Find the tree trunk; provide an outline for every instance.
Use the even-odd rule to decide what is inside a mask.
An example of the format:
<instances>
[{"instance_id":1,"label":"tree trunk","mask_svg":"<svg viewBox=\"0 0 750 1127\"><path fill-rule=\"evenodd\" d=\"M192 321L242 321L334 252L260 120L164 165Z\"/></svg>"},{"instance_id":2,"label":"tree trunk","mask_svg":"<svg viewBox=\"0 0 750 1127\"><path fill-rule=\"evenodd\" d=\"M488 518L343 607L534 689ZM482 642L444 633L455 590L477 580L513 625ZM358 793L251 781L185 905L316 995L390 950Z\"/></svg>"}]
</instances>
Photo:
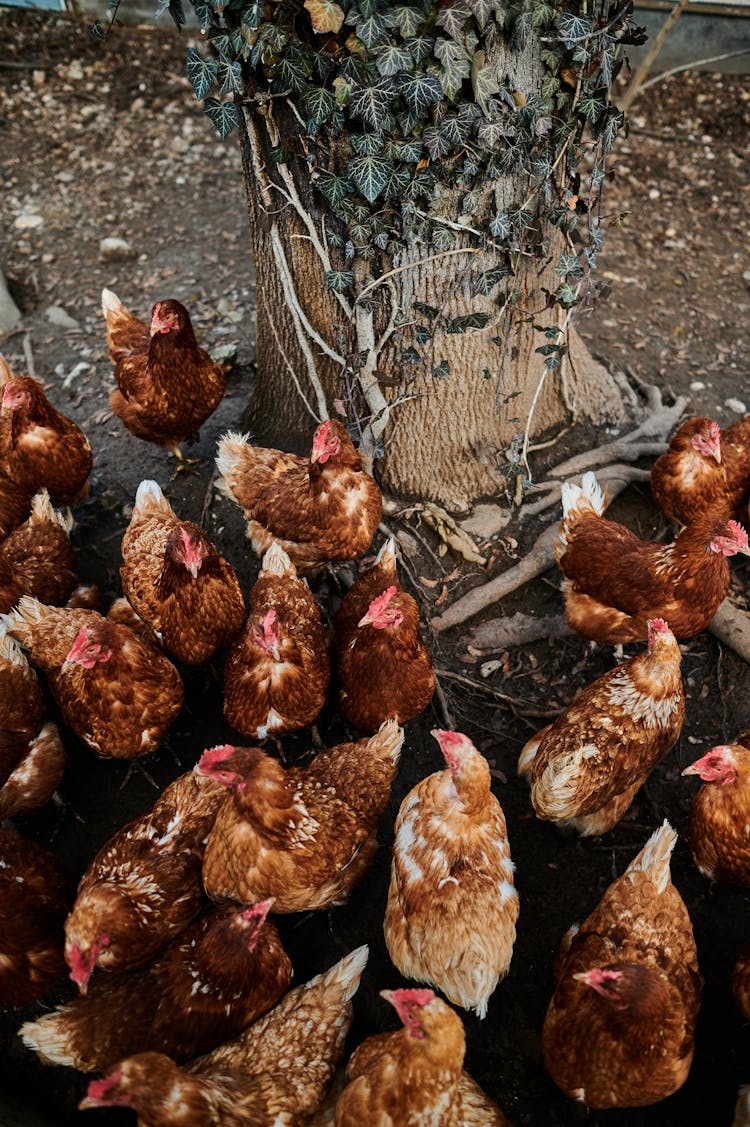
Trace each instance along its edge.
<instances>
[{"instance_id":1,"label":"tree trunk","mask_svg":"<svg viewBox=\"0 0 750 1127\"><path fill-rule=\"evenodd\" d=\"M514 493L513 477L528 474L526 455L530 441L584 415L596 423L621 419L624 407L616 383L591 356L570 326L570 313L547 299L561 283L554 266L564 245L562 234L534 217L544 188L526 172L500 178L473 195L471 214L462 214L463 191L444 187L428 206L431 229L444 237L430 245L420 240L396 257L356 265L357 297L332 292L325 277L333 268L327 232L339 230L338 220L321 206L322 198L312 187L315 171L298 155L279 163L279 145L293 140L296 153L304 152L304 132L280 99L245 103L240 130L257 276L258 308L258 389L249 410L249 425L281 448L306 450L315 421L345 409L347 424L360 430L364 455L378 458L376 473L389 491L436 501L453 510L464 510L480 497ZM508 211L525 202L535 237L546 253L536 258L519 249L492 295L476 291L479 279L509 258L478 238L492 213ZM499 81L523 99L538 89L542 74L538 40L533 36L522 51L513 51L502 41L495 45L492 61ZM561 366L549 368L536 349L551 341L561 346ZM478 328L465 319L478 314ZM558 163L565 169L564 145Z\"/></svg>"}]
</instances>

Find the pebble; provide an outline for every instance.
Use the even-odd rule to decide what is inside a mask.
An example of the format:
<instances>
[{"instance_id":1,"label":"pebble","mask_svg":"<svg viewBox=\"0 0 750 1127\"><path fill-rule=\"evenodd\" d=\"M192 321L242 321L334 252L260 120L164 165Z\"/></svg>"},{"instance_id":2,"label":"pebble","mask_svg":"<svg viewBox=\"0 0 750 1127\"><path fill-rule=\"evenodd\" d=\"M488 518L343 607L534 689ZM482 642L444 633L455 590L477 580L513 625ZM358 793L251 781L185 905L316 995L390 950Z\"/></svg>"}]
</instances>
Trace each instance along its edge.
<instances>
[{"instance_id":1,"label":"pebble","mask_svg":"<svg viewBox=\"0 0 750 1127\"><path fill-rule=\"evenodd\" d=\"M745 414L747 409L745 403L737 399L729 398L724 401L724 405L732 411L738 414Z\"/></svg>"},{"instance_id":2,"label":"pebble","mask_svg":"<svg viewBox=\"0 0 750 1127\"><path fill-rule=\"evenodd\" d=\"M56 326L66 329L79 329L79 322L70 316L62 307L56 306L51 306L46 309L45 314L46 319Z\"/></svg>"},{"instance_id":3,"label":"pebble","mask_svg":"<svg viewBox=\"0 0 750 1127\"><path fill-rule=\"evenodd\" d=\"M704 390L706 386L704 382L700 381L693 381L690 385L690 391L697 391Z\"/></svg>"},{"instance_id":4,"label":"pebble","mask_svg":"<svg viewBox=\"0 0 750 1127\"><path fill-rule=\"evenodd\" d=\"M31 229L43 226L44 222L44 218L39 215L22 212L21 214L17 216L14 222L15 229Z\"/></svg>"},{"instance_id":5,"label":"pebble","mask_svg":"<svg viewBox=\"0 0 750 1127\"><path fill-rule=\"evenodd\" d=\"M124 239L112 236L103 238L100 242L99 246L100 256L103 261L113 261L127 259L135 256L135 251L131 244Z\"/></svg>"}]
</instances>

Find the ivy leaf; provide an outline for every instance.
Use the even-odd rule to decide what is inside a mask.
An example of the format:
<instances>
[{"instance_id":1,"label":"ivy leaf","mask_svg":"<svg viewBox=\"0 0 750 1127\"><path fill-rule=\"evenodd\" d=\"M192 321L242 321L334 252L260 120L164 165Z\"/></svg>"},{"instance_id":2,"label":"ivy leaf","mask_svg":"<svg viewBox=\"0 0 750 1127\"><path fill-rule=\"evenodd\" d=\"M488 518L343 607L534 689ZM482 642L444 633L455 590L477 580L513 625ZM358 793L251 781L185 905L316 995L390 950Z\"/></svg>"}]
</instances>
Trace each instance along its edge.
<instances>
[{"instance_id":1,"label":"ivy leaf","mask_svg":"<svg viewBox=\"0 0 750 1127\"><path fill-rule=\"evenodd\" d=\"M477 131L477 139L483 147L489 151L495 150L501 142L515 136L515 129L509 123L501 121L486 121L479 124Z\"/></svg>"},{"instance_id":2,"label":"ivy leaf","mask_svg":"<svg viewBox=\"0 0 750 1127\"><path fill-rule=\"evenodd\" d=\"M436 58L444 65L440 78L444 91L450 99L458 93L464 79L471 74L471 58L465 48L460 44L448 39L440 39L436 41L434 52Z\"/></svg>"},{"instance_id":3,"label":"ivy leaf","mask_svg":"<svg viewBox=\"0 0 750 1127\"><path fill-rule=\"evenodd\" d=\"M424 9L401 4L392 8L392 13L395 24L398 28L401 35L404 39L414 35L425 19Z\"/></svg>"},{"instance_id":4,"label":"ivy leaf","mask_svg":"<svg viewBox=\"0 0 750 1127\"><path fill-rule=\"evenodd\" d=\"M415 63L411 53L403 46L387 44L377 50L376 59L376 65L381 75L390 76L402 71L409 71L413 70Z\"/></svg>"},{"instance_id":5,"label":"ivy leaf","mask_svg":"<svg viewBox=\"0 0 750 1127\"><path fill-rule=\"evenodd\" d=\"M426 326L420 325L416 325L414 331L416 340L418 344L423 345L432 339L432 333Z\"/></svg>"},{"instance_id":6,"label":"ivy leaf","mask_svg":"<svg viewBox=\"0 0 750 1127\"><path fill-rule=\"evenodd\" d=\"M222 139L226 139L239 124L239 115L237 107L231 102L222 102L212 98L206 98L204 102L204 112L214 124Z\"/></svg>"},{"instance_id":7,"label":"ivy leaf","mask_svg":"<svg viewBox=\"0 0 750 1127\"><path fill-rule=\"evenodd\" d=\"M187 74L193 88L196 98L200 100L204 99L215 84L217 79L217 64L212 60L205 60L196 48L188 48L186 62Z\"/></svg>"},{"instance_id":8,"label":"ivy leaf","mask_svg":"<svg viewBox=\"0 0 750 1127\"><path fill-rule=\"evenodd\" d=\"M431 159L436 160L448 153L451 149L451 145L449 140L441 135L441 131L439 126L432 125L425 128L423 134L423 140Z\"/></svg>"},{"instance_id":9,"label":"ivy leaf","mask_svg":"<svg viewBox=\"0 0 750 1127\"><path fill-rule=\"evenodd\" d=\"M326 281L328 288L339 294L345 293L352 285L354 280L354 275L353 271L347 270L340 271L336 270L326 271Z\"/></svg>"},{"instance_id":10,"label":"ivy leaf","mask_svg":"<svg viewBox=\"0 0 750 1127\"><path fill-rule=\"evenodd\" d=\"M465 24L472 13L466 0L455 0L455 2L440 9L435 22L446 30L449 36L455 39L460 38Z\"/></svg>"},{"instance_id":11,"label":"ivy leaf","mask_svg":"<svg viewBox=\"0 0 750 1127\"><path fill-rule=\"evenodd\" d=\"M355 25L356 35L369 51L379 45L387 36L390 21L384 12L379 12L367 18L358 20Z\"/></svg>"},{"instance_id":12,"label":"ivy leaf","mask_svg":"<svg viewBox=\"0 0 750 1127\"><path fill-rule=\"evenodd\" d=\"M472 285L472 295L480 294L484 296L489 296L493 288L508 275L510 271L507 266L498 266L480 275Z\"/></svg>"},{"instance_id":13,"label":"ivy leaf","mask_svg":"<svg viewBox=\"0 0 750 1127\"><path fill-rule=\"evenodd\" d=\"M337 107L336 99L330 91L321 87L311 87L304 93L304 103L310 118L314 123L319 125L326 121L335 111Z\"/></svg>"},{"instance_id":14,"label":"ivy leaf","mask_svg":"<svg viewBox=\"0 0 750 1127\"><path fill-rule=\"evenodd\" d=\"M399 155L401 159L410 163L417 163L421 158L423 145L420 138L405 139L398 145Z\"/></svg>"},{"instance_id":15,"label":"ivy leaf","mask_svg":"<svg viewBox=\"0 0 750 1127\"><path fill-rule=\"evenodd\" d=\"M295 60L294 55L290 52L281 59L278 65L274 70L274 74L278 79L280 90L289 89L296 91L303 90L307 82L305 73Z\"/></svg>"},{"instance_id":16,"label":"ivy leaf","mask_svg":"<svg viewBox=\"0 0 750 1127\"><path fill-rule=\"evenodd\" d=\"M606 110L607 106L606 91L599 89L581 96L578 105L578 110L588 121L593 123L597 122Z\"/></svg>"},{"instance_id":17,"label":"ivy leaf","mask_svg":"<svg viewBox=\"0 0 750 1127\"><path fill-rule=\"evenodd\" d=\"M364 86L352 90L349 103L349 108L352 115L362 117L364 121L374 129L391 129L396 122L390 109L390 105L396 91L395 83L389 78L374 86Z\"/></svg>"},{"instance_id":18,"label":"ivy leaf","mask_svg":"<svg viewBox=\"0 0 750 1127\"><path fill-rule=\"evenodd\" d=\"M572 47L588 38L592 27L590 18L579 16L570 12L563 12L558 16L557 25L561 37L566 47Z\"/></svg>"},{"instance_id":19,"label":"ivy leaf","mask_svg":"<svg viewBox=\"0 0 750 1127\"><path fill-rule=\"evenodd\" d=\"M216 24L213 12L206 0L191 0L201 30L206 30Z\"/></svg>"},{"instance_id":20,"label":"ivy leaf","mask_svg":"<svg viewBox=\"0 0 750 1127\"><path fill-rule=\"evenodd\" d=\"M442 360L439 365L433 368L433 377L438 378L449 378L450 374L450 366L448 360Z\"/></svg>"},{"instance_id":21,"label":"ivy leaf","mask_svg":"<svg viewBox=\"0 0 750 1127\"><path fill-rule=\"evenodd\" d=\"M402 79L400 86L400 93L409 110L419 117L424 116L430 106L443 99L443 88L440 81L435 74L418 74ZM406 134L413 130L403 129Z\"/></svg>"},{"instance_id":22,"label":"ivy leaf","mask_svg":"<svg viewBox=\"0 0 750 1127\"><path fill-rule=\"evenodd\" d=\"M479 329L484 328L490 319L490 314L482 312L477 312L466 315L455 317L448 322L446 328L446 332L450 334L464 334L469 328Z\"/></svg>"},{"instance_id":23,"label":"ivy leaf","mask_svg":"<svg viewBox=\"0 0 750 1127\"><path fill-rule=\"evenodd\" d=\"M409 185L411 178L411 174L408 169L396 169L391 175L385 189L384 194L385 198L401 198ZM390 246L390 239L387 245ZM388 233L384 233L386 237Z\"/></svg>"},{"instance_id":24,"label":"ivy leaf","mask_svg":"<svg viewBox=\"0 0 750 1127\"><path fill-rule=\"evenodd\" d=\"M479 104L486 115L489 110L489 98L498 92L499 84L495 68L490 65L480 65L485 56L483 52L477 52L472 61L472 83L475 99Z\"/></svg>"},{"instance_id":25,"label":"ivy leaf","mask_svg":"<svg viewBox=\"0 0 750 1127\"><path fill-rule=\"evenodd\" d=\"M394 168L393 163L379 156L372 155L355 157L349 163L348 170L356 186L370 203L374 202L386 185Z\"/></svg>"},{"instance_id":26,"label":"ivy leaf","mask_svg":"<svg viewBox=\"0 0 750 1127\"><path fill-rule=\"evenodd\" d=\"M600 124L598 124L595 130L595 136L602 141L604 152L608 152L612 145L618 132L624 121L624 113L611 106Z\"/></svg>"},{"instance_id":27,"label":"ivy leaf","mask_svg":"<svg viewBox=\"0 0 750 1127\"><path fill-rule=\"evenodd\" d=\"M431 245L435 250L440 252L450 249L455 243L455 234L447 228L441 225L434 225L431 237Z\"/></svg>"},{"instance_id":28,"label":"ivy leaf","mask_svg":"<svg viewBox=\"0 0 750 1127\"><path fill-rule=\"evenodd\" d=\"M374 155L382 152L384 144L384 135L381 130L370 133L358 134L350 133L349 138L356 152L361 155Z\"/></svg>"},{"instance_id":29,"label":"ivy leaf","mask_svg":"<svg viewBox=\"0 0 750 1127\"><path fill-rule=\"evenodd\" d=\"M333 0L305 0L304 7L310 15L313 31L319 34L330 33L337 33L343 25L345 16L344 10Z\"/></svg>"},{"instance_id":30,"label":"ivy leaf","mask_svg":"<svg viewBox=\"0 0 750 1127\"><path fill-rule=\"evenodd\" d=\"M338 177L331 173L324 172L319 175L315 181L315 185L326 197L334 208L341 203L345 196L353 191L353 186L350 180L344 177Z\"/></svg>"},{"instance_id":31,"label":"ivy leaf","mask_svg":"<svg viewBox=\"0 0 750 1127\"><path fill-rule=\"evenodd\" d=\"M244 37L247 39L248 32L256 32L260 27L264 17L264 5L263 0L250 0L252 1L243 8L241 22L241 26Z\"/></svg>"},{"instance_id":32,"label":"ivy leaf","mask_svg":"<svg viewBox=\"0 0 750 1127\"><path fill-rule=\"evenodd\" d=\"M466 120L460 118L456 115L449 115L441 122L439 127L441 136L447 140L452 147L458 147L463 144L469 134L470 126Z\"/></svg>"},{"instance_id":33,"label":"ivy leaf","mask_svg":"<svg viewBox=\"0 0 750 1127\"><path fill-rule=\"evenodd\" d=\"M415 300L412 304L414 309L430 321L434 320L439 311L438 308L429 305Z\"/></svg>"},{"instance_id":34,"label":"ivy leaf","mask_svg":"<svg viewBox=\"0 0 750 1127\"><path fill-rule=\"evenodd\" d=\"M495 7L495 0L467 0L467 4L470 11L474 16L480 31L483 30L486 24L493 14Z\"/></svg>"},{"instance_id":35,"label":"ivy leaf","mask_svg":"<svg viewBox=\"0 0 750 1127\"><path fill-rule=\"evenodd\" d=\"M221 94L237 93L241 93L243 89L242 70L240 63L236 61L232 62L220 62L218 66L218 73L219 89Z\"/></svg>"},{"instance_id":36,"label":"ivy leaf","mask_svg":"<svg viewBox=\"0 0 750 1127\"><path fill-rule=\"evenodd\" d=\"M167 6L171 17L178 30L185 24L185 18L182 0L168 0Z\"/></svg>"},{"instance_id":37,"label":"ivy leaf","mask_svg":"<svg viewBox=\"0 0 750 1127\"><path fill-rule=\"evenodd\" d=\"M489 224L490 233L496 238L501 239L507 238L511 232L511 223L510 218L507 213L496 213L491 220Z\"/></svg>"}]
</instances>

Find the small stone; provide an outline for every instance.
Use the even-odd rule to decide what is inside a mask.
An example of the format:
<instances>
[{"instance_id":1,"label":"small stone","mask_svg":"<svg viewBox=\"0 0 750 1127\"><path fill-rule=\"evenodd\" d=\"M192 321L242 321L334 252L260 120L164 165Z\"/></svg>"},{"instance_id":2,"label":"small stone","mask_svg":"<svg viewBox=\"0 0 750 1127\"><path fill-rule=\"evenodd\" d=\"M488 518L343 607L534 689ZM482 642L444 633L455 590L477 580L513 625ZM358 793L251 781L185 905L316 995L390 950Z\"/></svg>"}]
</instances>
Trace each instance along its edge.
<instances>
[{"instance_id":1,"label":"small stone","mask_svg":"<svg viewBox=\"0 0 750 1127\"><path fill-rule=\"evenodd\" d=\"M700 391L705 389L705 383L701 381L693 381L690 385L690 391Z\"/></svg>"},{"instance_id":2,"label":"small stone","mask_svg":"<svg viewBox=\"0 0 750 1127\"><path fill-rule=\"evenodd\" d=\"M214 362L218 364L233 364L236 360L238 348L237 343L227 343L223 344L218 344L208 349L209 355Z\"/></svg>"},{"instance_id":3,"label":"small stone","mask_svg":"<svg viewBox=\"0 0 750 1127\"><path fill-rule=\"evenodd\" d=\"M651 201L660 198L660 193L659 189L655 188L651 188L648 192L648 197Z\"/></svg>"},{"instance_id":4,"label":"small stone","mask_svg":"<svg viewBox=\"0 0 750 1127\"><path fill-rule=\"evenodd\" d=\"M45 312L45 316L52 324L65 329L79 329L79 322L70 316L62 307L56 306L49 306Z\"/></svg>"},{"instance_id":5,"label":"small stone","mask_svg":"<svg viewBox=\"0 0 750 1127\"><path fill-rule=\"evenodd\" d=\"M63 170L56 174L55 179L63 183L68 183L72 182L76 178L72 172Z\"/></svg>"},{"instance_id":6,"label":"small stone","mask_svg":"<svg viewBox=\"0 0 750 1127\"><path fill-rule=\"evenodd\" d=\"M114 261L128 259L134 257L136 253L131 244L124 239L112 236L101 239L99 247L100 256L103 261Z\"/></svg>"},{"instance_id":7,"label":"small stone","mask_svg":"<svg viewBox=\"0 0 750 1127\"><path fill-rule=\"evenodd\" d=\"M0 331L3 332L10 330L21 320L22 315L15 303L7 287L6 281L2 272L0 270Z\"/></svg>"},{"instance_id":8,"label":"small stone","mask_svg":"<svg viewBox=\"0 0 750 1127\"><path fill-rule=\"evenodd\" d=\"M55 261L55 253L48 252L43 254L41 260L43 264L48 265Z\"/></svg>"},{"instance_id":9,"label":"small stone","mask_svg":"<svg viewBox=\"0 0 750 1127\"><path fill-rule=\"evenodd\" d=\"M32 70L32 82L35 87L39 88L45 85L46 81L46 72L41 69Z\"/></svg>"},{"instance_id":10,"label":"small stone","mask_svg":"<svg viewBox=\"0 0 750 1127\"><path fill-rule=\"evenodd\" d=\"M17 216L14 222L15 229L32 229L41 227L44 223L44 218L39 215L23 212Z\"/></svg>"},{"instance_id":11,"label":"small stone","mask_svg":"<svg viewBox=\"0 0 750 1127\"><path fill-rule=\"evenodd\" d=\"M745 414L747 409L745 403L737 399L729 398L724 401L724 405L732 411L738 414Z\"/></svg>"},{"instance_id":12,"label":"small stone","mask_svg":"<svg viewBox=\"0 0 750 1127\"><path fill-rule=\"evenodd\" d=\"M65 76L69 79L75 81L81 81L84 77L84 73L82 65L78 59L72 61L65 72Z\"/></svg>"}]
</instances>

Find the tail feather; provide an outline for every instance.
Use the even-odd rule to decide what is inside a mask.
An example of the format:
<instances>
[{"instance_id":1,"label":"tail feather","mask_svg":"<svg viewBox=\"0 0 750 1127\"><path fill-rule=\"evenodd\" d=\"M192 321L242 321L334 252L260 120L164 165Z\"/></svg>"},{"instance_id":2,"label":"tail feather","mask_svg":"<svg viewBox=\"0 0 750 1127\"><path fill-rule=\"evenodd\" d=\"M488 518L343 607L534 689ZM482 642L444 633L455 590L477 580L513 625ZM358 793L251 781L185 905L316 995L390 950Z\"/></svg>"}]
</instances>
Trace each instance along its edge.
<instances>
[{"instance_id":1,"label":"tail feather","mask_svg":"<svg viewBox=\"0 0 750 1127\"><path fill-rule=\"evenodd\" d=\"M74 523L71 511L67 509L65 513L59 510L55 510L51 504L49 492L46 488L42 488L32 499L30 519L31 522L44 521L58 525L68 534L72 530Z\"/></svg>"},{"instance_id":2,"label":"tail feather","mask_svg":"<svg viewBox=\"0 0 750 1127\"><path fill-rule=\"evenodd\" d=\"M45 1015L36 1020L24 1023L19 1030L19 1035L24 1044L38 1055L44 1063L72 1067L76 1067L76 1058L71 1049L69 1031L66 1020L67 1015L64 1009Z\"/></svg>"},{"instance_id":3,"label":"tail feather","mask_svg":"<svg viewBox=\"0 0 750 1127\"><path fill-rule=\"evenodd\" d=\"M656 885L659 892L663 892L670 881L670 860L678 835L666 819L662 825L649 838L642 849L629 865L626 871L627 876L637 872L643 872L648 874Z\"/></svg>"},{"instance_id":4,"label":"tail feather","mask_svg":"<svg viewBox=\"0 0 750 1127\"><path fill-rule=\"evenodd\" d=\"M136 494L133 512L133 518L139 518L145 516L149 510L157 510L165 515L175 515L171 505L164 495L158 483L150 479L145 479L139 484Z\"/></svg>"},{"instance_id":5,"label":"tail feather","mask_svg":"<svg viewBox=\"0 0 750 1127\"><path fill-rule=\"evenodd\" d=\"M114 292L104 287L101 297L102 309L104 315L108 320L111 314L120 314L127 313L126 308Z\"/></svg>"},{"instance_id":6,"label":"tail feather","mask_svg":"<svg viewBox=\"0 0 750 1127\"><path fill-rule=\"evenodd\" d=\"M583 475L580 486L572 482L563 483L561 492L562 508L562 519L557 540L556 549L565 548L568 542L567 537L569 529L569 522L576 517L588 512L601 517L604 513L606 502L605 494L600 486L593 472L588 472Z\"/></svg>"},{"instance_id":7,"label":"tail feather","mask_svg":"<svg viewBox=\"0 0 750 1127\"><path fill-rule=\"evenodd\" d=\"M398 764L404 739L404 731L396 719L389 719L382 724L376 733L371 736L368 742L368 749L377 750L383 758L388 756L394 767Z\"/></svg>"},{"instance_id":8,"label":"tail feather","mask_svg":"<svg viewBox=\"0 0 750 1127\"><path fill-rule=\"evenodd\" d=\"M267 574L282 575L294 577L297 574L295 566L288 555L280 545L274 541L265 553L262 559L261 573Z\"/></svg>"},{"instance_id":9,"label":"tail feather","mask_svg":"<svg viewBox=\"0 0 750 1127\"><path fill-rule=\"evenodd\" d=\"M0 659L11 664L25 667L30 669L26 658L21 648L16 640L10 633L10 625L11 615L0 615Z\"/></svg>"},{"instance_id":10,"label":"tail feather","mask_svg":"<svg viewBox=\"0 0 750 1127\"><path fill-rule=\"evenodd\" d=\"M361 945L326 971L312 979L300 989L306 990L320 986L324 988L326 993L333 992L339 997L341 1002L348 1001L353 997L357 990L369 956L369 949L368 945Z\"/></svg>"},{"instance_id":11,"label":"tail feather","mask_svg":"<svg viewBox=\"0 0 750 1127\"><path fill-rule=\"evenodd\" d=\"M16 606L7 614L0 615L0 622L23 647L28 649L32 646L34 626L38 625L42 620L48 608L34 597L24 595L19 600Z\"/></svg>"},{"instance_id":12,"label":"tail feather","mask_svg":"<svg viewBox=\"0 0 750 1127\"><path fill-rule=\"evenodd\" d=\"M5 384L12 379L12 372L4 357L0 353L0 387L4 387Z\"/></svg>"},{"instance_id":13,"label":"tail feather","mask_svg":"<svg viewBox=\"0 0 750 1127\"><path fill-rule=\"evenodd\" d=\"M376 557L375 565L383 564L395 567L397 557L396 548L396 543L395 538L391 536L384 543L381 547Z\"/></svg>"}]
</instances>

